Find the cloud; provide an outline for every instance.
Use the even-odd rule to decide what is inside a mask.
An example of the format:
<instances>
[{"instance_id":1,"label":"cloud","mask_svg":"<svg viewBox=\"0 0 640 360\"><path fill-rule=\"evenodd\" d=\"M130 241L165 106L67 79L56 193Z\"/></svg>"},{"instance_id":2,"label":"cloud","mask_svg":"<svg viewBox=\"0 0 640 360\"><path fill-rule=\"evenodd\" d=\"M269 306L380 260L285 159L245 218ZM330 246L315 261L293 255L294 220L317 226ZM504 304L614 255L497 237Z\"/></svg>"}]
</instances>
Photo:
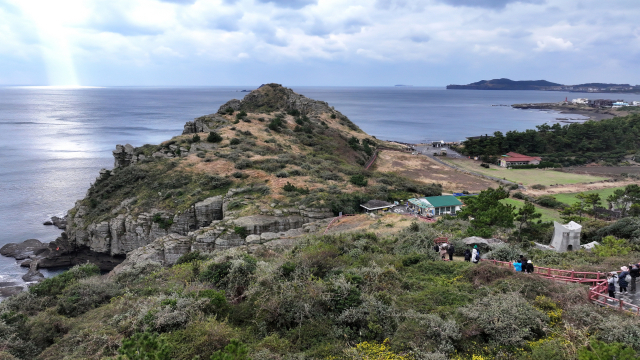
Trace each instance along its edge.
<instances>
[{"instance_id":1,"label":"cloud","mask_svg":"<svg viewBox=\"0 0 640 360\"><path fill-rule=\"evenodd\" d=\"M558 51L563 51L572 50L573 46L572 42L565 39L548 36L543 39L537 41L537 46L536 51L545 51L549 52Z\"/></svg>"},{"instance_id":2,"label":"cloud","mask_svg":"<svg viewBox=\"0 0 640 360\"><path fill-rule=\"evenodd\" d=\"M501 9L505 8L508 4L513 3L529 3L538 4L543 3L544 0L439 0L440 2L445 3L449 5L456 6L475 7L497 9Z\"/></svg>"},{"instance_id":3,"label":"cloud","mask_svg":"<svg viewBox=\"0 0 640 360\"><path fill-rule=\"evenodd\" d=\"M198 0L158 0L161 2L169 3L182 4L182 5L187 4L193 4Z\"/></svg>"},{"instance_id":4,"label":"cloud","mask_svg":"<svg viewBox=\"0 0 640 360\"><path fill-rule=\"evenodd\" d=\"M271 3L278 7L284 8L299 9L303 8L307 6L317 4L318 0L257 0L258 2L263 3Z\"/></svg>"},{"instance_id":5,"label":"cloud","mask_svg":"<svg viewBox=\"0 0 640 360\"><path fill-rule=\"evenodd\" d=\"M425 43L431 40L431 38L428 34L424 33L416 33L409 35L408 39L409 38L412 41L418 43Z\"/></svg>"}]
</instances>

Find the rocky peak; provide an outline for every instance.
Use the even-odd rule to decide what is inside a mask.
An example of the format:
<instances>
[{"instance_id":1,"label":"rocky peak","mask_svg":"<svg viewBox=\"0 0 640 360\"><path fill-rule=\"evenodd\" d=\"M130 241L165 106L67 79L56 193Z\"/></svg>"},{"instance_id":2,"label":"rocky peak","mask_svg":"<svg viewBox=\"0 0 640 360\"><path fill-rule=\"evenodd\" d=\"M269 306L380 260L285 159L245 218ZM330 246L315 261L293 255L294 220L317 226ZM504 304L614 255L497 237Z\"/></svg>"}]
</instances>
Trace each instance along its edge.
<instances>
[{"instance_id":1,"label":"rocky peak","mask_svg":"<svg viewBox=\"0 0 640 360\"><path fill-rule=\"evenodd\" d=\"M242 111L255 113L296 110L305 115L318 115L324 113L339 113L330 107L327 102L310 99L300 94L295 93L292 89L286 88L279 84L271 83L263 85L257 89L252 91L241 100L234 99L229 101L220 107L218 113L226 113L229 108L235 111Z\"/></svg>"}]
</instances>

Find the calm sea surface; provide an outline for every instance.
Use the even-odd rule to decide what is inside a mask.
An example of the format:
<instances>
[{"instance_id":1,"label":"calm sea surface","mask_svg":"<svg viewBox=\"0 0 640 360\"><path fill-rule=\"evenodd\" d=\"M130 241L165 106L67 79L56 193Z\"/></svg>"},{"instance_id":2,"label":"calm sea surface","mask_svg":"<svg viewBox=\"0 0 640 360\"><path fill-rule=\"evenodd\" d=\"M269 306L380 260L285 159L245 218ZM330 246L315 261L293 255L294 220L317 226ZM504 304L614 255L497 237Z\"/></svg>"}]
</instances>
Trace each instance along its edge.
<instances>
[{"instance_id":1,"label":"calm sea surface","mask_svg":"<svg viewBox=\"0 0 640 360\"><path fill-rule=\"evenodd\" d=\"M56 238L61 231L41 224L53 215L63 216L76 200L81 199L101 168L110 168L114 165L111 152L115 145L129 143L135 146L163 141L181 133L185 122L202 115L216 112L220 105L233 98L241 98L246 94L237 91L253 87L213 87L209 88L95 88L73 89L38 88L0 88L0 246L33 238L48 242ZM495 131L524 130L546 122L555 122L557 118L582 118L577 115L569 115L540 111L523 111L497 105L531 102L552 102L579 97L608 98L612 95L527 91L495 91L445 90L441 88L401 87L360 88L338 87L294 87L295 91L315 99L326 101L347 116L368 133L380 139L416 142L427 140L460 140L467 136L490 134ZM0 282L11 281L21 282L20 277L27 271L18 267L14 260L0 256ZM630 101L640 100L640 96L627 94L614 97Z\"/></svg>"}]
</instances>

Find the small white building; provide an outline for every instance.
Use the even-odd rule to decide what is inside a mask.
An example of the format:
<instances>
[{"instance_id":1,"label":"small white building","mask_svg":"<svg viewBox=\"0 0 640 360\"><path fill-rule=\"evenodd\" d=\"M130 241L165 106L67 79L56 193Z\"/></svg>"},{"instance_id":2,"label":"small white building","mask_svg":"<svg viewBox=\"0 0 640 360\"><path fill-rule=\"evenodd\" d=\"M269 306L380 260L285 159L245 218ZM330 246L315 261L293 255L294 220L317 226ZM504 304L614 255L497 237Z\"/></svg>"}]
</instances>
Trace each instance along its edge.
<instances>
[{"instance_id":1,"label":"small white building","mask_svg":"<svg viewBox=\"0 0 640 360\"><path fill-rule=\"evenodd\" d=\"M629 106L629 104L625 102L614 102L612 106L612 108L621 108L619 107Z\"/></svg>"},{"instance_id":2,"label":"small white building","mask_svg":"<svg viewBox=\"0 0 640 360\"><path fill-rule=\"evenodd\" d=\"M572 102L574 104L588 104L589 102L589 100L585 98L576 98L578 99L573 99Z\"/></svg>"},{"instance_id":3,"label":"small white building","mask_svg":"<svg viewBox=\"0 0 640 360\"><path fill-rule=\"evenodd\" d=\"M554 233L553 238L550 245L555 251L560 252L574 251L580 249L580 234L582 226L572 221L564 225L554 221Z\"/></svg>"},{"instance_id":4,"label":"small white building","mask_svg":"<svg viewBox=\"0 0 640 360\"><path fill-rule=\"evenodd\" d=\"M640 106L640 101L634 101L632 102L633 106Z\"/></svg>"}]
</instances>

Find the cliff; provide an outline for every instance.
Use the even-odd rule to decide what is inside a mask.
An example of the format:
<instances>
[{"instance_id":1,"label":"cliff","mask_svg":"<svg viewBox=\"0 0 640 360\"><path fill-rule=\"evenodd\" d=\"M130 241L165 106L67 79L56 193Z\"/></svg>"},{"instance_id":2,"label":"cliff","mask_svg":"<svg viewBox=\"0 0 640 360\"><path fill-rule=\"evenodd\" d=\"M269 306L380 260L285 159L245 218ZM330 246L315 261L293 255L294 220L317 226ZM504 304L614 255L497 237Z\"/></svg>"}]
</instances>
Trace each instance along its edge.
<instances>
[{"instance_id":1,"label":"cliff","mask_svg":"<svg viewBox=\"0 0 640 360\"><path fill-rule=\"evenodd\" d=\"M175 257L190 251L210 252L231 247L260 243L280 238L298 236L316 227L304 225L336 216L338 212L352 213L358 210L360 202L374 197L387 199L391 192L389 179L380 179L381 174L364 170L363 166L381 142L365 134L345 116L324 102L309 99L277 84L267 84L248 94L241 100L232 100L221 106L217 113L200 117L186 123L182 134L160 144L137 147L118 144L113 152L114 168L110 170L103 169L84 197L68 213L66 230L60 237L26 261L24 267L36 260L40 267L68 266L89 261L96 263L102 270L109 270L125 259L133 251L158 241L162 244L172 244L171 249L162 251ZM441 188L436 185L418 184L405 179L402 186L428 194L439 194ZM368 178L368 186L354 185L349 178L356 175ZM151 246L164 249L164 245Z\"/></svg>"}]
</instances>

